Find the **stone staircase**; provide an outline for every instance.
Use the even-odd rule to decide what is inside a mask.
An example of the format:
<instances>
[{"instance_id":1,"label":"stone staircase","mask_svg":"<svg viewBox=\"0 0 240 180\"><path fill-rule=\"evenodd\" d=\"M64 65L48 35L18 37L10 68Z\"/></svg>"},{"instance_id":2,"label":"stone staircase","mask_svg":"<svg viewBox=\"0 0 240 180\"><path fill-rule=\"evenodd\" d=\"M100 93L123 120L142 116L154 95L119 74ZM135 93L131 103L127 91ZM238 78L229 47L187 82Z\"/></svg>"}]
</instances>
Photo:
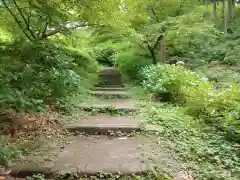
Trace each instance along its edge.
<instances>
[{"instance_id":1,"label":"stone staircase","mask_svg":"<svg viewBox=\"0 0 240 180\"><path fill-rule=\"evenodd\" d=\"M147 169L146 164L141 161L139 157L139 146L146 143L144 138L135 137L135 136L130 137L129 133L141 130L140 129L140 121L135 114L134 102L129 94L127 87L124 86L120 74L116 68L105 68L100 73L100 82L91 93L98 99L98 102L91 104L86 104L81 107L85 110L89 110L93 109L98 111L99 113L87 117L83 119L68 125L67 129L73 132L84 133L88 136L77 136L73 143L67 146L64 151L58 156L64 164L65 169L71 167L71 168L78 167L81 172L97 173L101 171L115 173L119 172L128 173L134 173L144 171ZM107 114L111 110L116 110L111 115ZM65 167L67 163L69 167Z\"/></svg>"},{"instance_id":2,"label":"stone staircase","mask_svg":"<svg viewBox=\"0 0 240 180\"><path fill-rule=\"evenodd\" d=\"M56 156L47 161L45 159L42 164L36 167L32 164L28 165L20 166L15 170L13 171L12 175L17 176L22 173L26 175L40 173L45 174L50 176L55 175L62 171L70 173L77 173L81 176L89 176L98 174L100 172L115 174L126 174L124 175L140 174L145 171L152 170L152 166L149 165L149 159L154 158L160 160L160 164L162 164L166 167L176 166L176 163L168 160L173 158L165 153L166 152L155 151L153 145L156 138L149 139L146 137L132 133L140 130L141 123L135 111L134 101L129 94L127 87L125 87L121 79L120 73L114 68L105 68L100 73L100 82L91 93L99 100L92 103L86 103L81 105L82 109L90 112L93 110L98 112L84 118L80 116L78 121L69 124L65 127L70 131L76 133L75 136L68 137L67 144L57 151ZM104 177L99 179L112 179Z\"/></svg>"},{"instance_id":3,"label":"stone staircase","mask_svg":"<svg viewBox=\"0 0 240 180\"><path fill-rule=\"evenodd\" d=\"M131 98L127 88L123 85L120 74L117 69L113 68L104 68L100 73L100 82L91 93L94 96L99 100L90 104L83 104L81 107L85 110L91 111L92 109L100 113L98 115L86 117L86 119L74 123L67 126L67 130L78 132L89 132L93 133L95 132L100 134L107 131L114 132L118 132L118 131L130 133L131 132L140 130L140 122L134 114L135 109L134 102ZM115 114L110 116L106 114L109 110L113 114ZM120 116L122 111L125 115Z\"/></svg>"}]
</instances>

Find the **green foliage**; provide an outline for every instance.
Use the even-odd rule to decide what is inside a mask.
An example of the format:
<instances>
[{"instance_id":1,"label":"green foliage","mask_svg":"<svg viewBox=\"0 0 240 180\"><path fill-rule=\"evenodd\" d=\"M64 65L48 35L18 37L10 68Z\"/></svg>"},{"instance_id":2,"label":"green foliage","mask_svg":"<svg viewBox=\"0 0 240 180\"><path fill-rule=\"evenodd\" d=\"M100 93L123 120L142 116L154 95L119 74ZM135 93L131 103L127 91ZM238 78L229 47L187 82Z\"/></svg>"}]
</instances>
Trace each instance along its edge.
<instances>
[{"instance_id":1,"label":"green foliage","mask_svg":"<svg viewBox=\"0 0 240 180\"><path fill-rule=\"evenodd\" d=\"M214 28L213 24L205 22L202 15L198 13L191 13L173 19L169 19L168 26L166 27L165 38L165 44L167 51L167 56L183 58L187 63L194 64L200 64L200 60L209 61L216 59L220 60L225 57L218 57L222 54L219 49L215 48L221 41L221 35L219 31Z\"/></svg>"},{"instance_id":2,"label":"green foliage","mask_svg":"<svg viewBox=\"0 0 240 180\"><path fill-rule=\"evenodd\" d=\"M30 177L29 176L25 178L28 180L45 180L45 179L44 175L40 174L36 174Z\"/></svg>"},{"instance_id":3,"label":"green foliage","mask_svg":"<svg viewBox=\"0 0 240 180\"><path fill-rule=\"evenodd\" d=\"M183 105L185 113L193 116L199 119L205 120L203 122L212 125L217 131L223 131L228 138L238 141L240 140L240 126L239 122L240 116L239 112L240 104L240 87L237 83L232 83L230 87L215 88L213 83L200 78L197 74L193 72L188 70L181 66L169 65L160 65L156 66L151 66L146 68L141 72L144 78L143 85L146 89L153 93L159 93L160 98L162 93L166 93L167 91L170 95L169 101Z\"/></svg>"},{"instance_id":4,"label":"green foliage","mask_svg":"<svg viewBox=\"0 0 240 180\"><path fill-rule=\"evenodd\" d=\"M17 156L21 153L20 149L16 146L12 145L9 145L7 140L4 136L0 136L0 148L1 146L0 151L0 165L4 166L8 166L9 165L9 161Z\"/></svg>"},{"instance_id":5,"label":"green foliage","mask_svg":"<svg viewBox=\"0 0 240 180\"><path fill-rule=\"evenodd\" d=\"M121 73L127 78L135 81L140 79L140 76L139 71L144 67L151 64L152 62L152 60L144 56L141 56L131 51L127 52L119 53L116 59L116 65L120 70Z\"/></svg>"},{"instance_id":6,"label":"green foliage","mask_svg":"<svg viewBox=\"0 0 240 180\"><path fill-rule=\"evenodd\" d=\"M227 137L230 139L234 139L238 141L240 140L240 126L239 122L240 118L239 110L240 106L240 101L239 97L240 91L240 86L234 83L228 88L214 89L211 84L206 82L207 83L202 83L198 84L197 88L186 88L184 89L187 95L187 98L185 106L185 112L198 118L198 119L202 119L207 123L213 125L217 130L221 130L225 132Z\"/></svg>"},{"instance_id":7,"label":"green foliage","mask_svg":"<svg viewBox=\"0 0 240 180\"><path fill-rule=\"evenodd\" d=\"M114 64L114 56L116 52L115 52L113 48L109 47L106 48L98 50L96 50L95 54L95 58L100 64L109 66L113 66Z\"/></svg>"},{"instance_id":8,"label":"green foliage","mask_svg":"<svg viewBox=\"0 0 240 180\"><path fill-rule=\"evenodd\" d=\"M154 65L144 68L141 72L143 79L142 85L148 90L153 93L155 93L157 97L161 97L162 94L169 94L169 98L168 100L173 102L180 103L184 103L185 101L185 94L183 91L183 86L189 86L191 83L199 81L199 77L194 73L188 70L181 66L170 65L164 64L165 65L160 65L154 66Z\"/></svg>"},{"instance_id":9,"label":"green foliage","mask_svg":"<svg viewBox=\"0 0 240 180\"><path fill-rule=\"evenodd\" d=\"M54 103L72 96L78 92L82 85L83 78L88 78L88 73L90 74L97 73L97 65L94 60L87 56L78 52L51 44L46 43L40 44L33 44L24 43L22 44L16 43L8 48L5 48L2 52L3 55L1 59L0 78L0 100L1 104L18 110L30 110L41 111L44 104L49 102Z\"/></svg>"},{"instance_id":10,"label":"green foliage","mask_svg":"<svg viewBox=\"0 0 240 180\"><path fill-rule=\"evenodd\" d=\"M1 12L1 19L3 22L3 26L5 30L9 31L13 35L15 39L27 38L29 40L33 42L46 39L50 36L60 33L64 33L69 32L69 30L75 29L78 27L99 26L106 25L124 27L126 23L123 20L123 14L119 8L121 1L115 2L108 0L104 1L98 0L84 0L77 2L72 0L68 1L62 0L55 0L51 1L43 0L35 0L31 1L25 0L16 0L10 1L2 0L0 12Z\"/></svg>"},{"instance_id":11,"label":"green foliage","mask_svg":"<svg viewBox=\"0 0 240 180\"><path fill-rule=\"evenodd\" d=\"M216 133L203 124L200 123L189 116L182 113L181 108L164 103L152 103L148 101L147 103L143 105L140 111L144 116L146 121L151 124L158 125L162 128L158 133L159 148L163 148L173 150L173 153L182 159L185 163L193 172L196 179L211 179L218 180L229 179L238 180L240 167L239 148L239 144L227 141L226 141L224 136L220 133ZM146 98L147 94L141 96Z\"/></svg>"},{"instance_id":12,"label":"green foliage","mask_svg":"<svg viewBox=\"0 0 240 180\"><path fill-rule=\"evenodd\" d=\"M213 65L215 66L205 66L199 67L193 70L195 71L202 77L206 77L210 79L211 80L213 80L222 84L228 84L232 82L240 82L240 75L238 71L239 71L239 67L235 66L236 67L231 67L223 65L217 65L219 66Z\"/></svg>"},{"instance_id":13,"label":"green foliage","mask_svg":"<svg viewBox=\"0 0 240 180\"><path fill-rule=\"evenodd\" d=\"M208 62L217 60L224 64L233 65L237 65L239 62L239 36L238 37L239 28L238 24L239 20L239 16L236 15L239 14L239 10L237 8L236 14L232 21L229 24L229 35L225 36L213 25L213 21L206 21L202 15L202 13L196 12L187 14L171 19L171 18L160 24L165 24L165 39L166 53L169 58L169 61L176 59L182 59L192 67L196 67Z\"/></svg>"}]
</instances>

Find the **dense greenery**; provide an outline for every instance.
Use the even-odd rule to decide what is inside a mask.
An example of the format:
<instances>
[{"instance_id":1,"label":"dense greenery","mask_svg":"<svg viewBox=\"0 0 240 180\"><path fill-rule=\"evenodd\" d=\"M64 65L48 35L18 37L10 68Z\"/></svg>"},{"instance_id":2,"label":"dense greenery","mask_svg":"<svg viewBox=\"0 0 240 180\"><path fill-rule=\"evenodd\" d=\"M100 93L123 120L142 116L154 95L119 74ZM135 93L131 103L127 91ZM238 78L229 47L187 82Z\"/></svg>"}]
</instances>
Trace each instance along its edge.
<instances>
[{"instance_id":1,"label":"dense greenery","mask_svg":"<svg viewBox=\"0 0 240 180\"><path fill-rule=\"evenodd\" d=\"M226 173L230 173L232 178L236 179L239 168L239 152L235 149L239 148L240 138L240 88L239 83L240 51L240 9L235 5L235 0L212 1L186 0L86 0L77 1L71 0L55 0L51 1L43 0L0 0L1 21L0 34L0 106L1 110L11 109L17 112L31 113L44 111L47 104L56 107L71 107L72 99L77 100L81 96L86 98L86 93L97 81L98 77L99 65L118 67L124 78L140 85L145 89L144 97L151 97L150 101L154 106L144 106L143 111L148 119L148 123L158 124L164 127L163 136L167 139L174 139L176 145L173 149L183 157L201 179L226 179ZM7 143L5 138L0 137L0 163L23 151ZM0 113L0 123L5 122ZM175 65L178 61L182 65Z\"/></svg>"},{"instance_id":2,"label":"dense greenery","mask_svg":"<svg viewBox=\"0 0 240 180\"><path fill-rule=\"evenodd\" d=\"M66 99L77 93L83 84L85 78L96 80L91 74L97 74L97 65L91 57L73 49L69 49L52 44L47 44L43 43L34 45L26 43L17 43L12 45L12 47L7 47L2 50L1 82L1 86L0 90L1 94L0 101L3 105L19 110L23 109L28 110L34 109L40 111L47 102L55 103L60 100ZM93 66L88 66L90 64Z\"/></svg>"},{"instance_id":3,"label":"dense greenery","mask_svg":"<svg viewBox=\"0 0 240 180\"><path fill-rule=\"evenodd\" d=\"M240 139L239 112L240 102L239 98L240 89L240 85L233 83L228 87L218 88L214 86L213 82L206 81L205 79L201 79L199 75L186 69L181 66L169 65L160 65L156 66L151 66L143 69L142 74L145 80L143 82L143 86L157 97L165 96L166 93L169 93L167 100L177 104L182 105L183 109L185 113L193 116L198 119L200 119L216 128L216 130L224 131L227 137L239 141Z\"/></svg>"}]
</instances>

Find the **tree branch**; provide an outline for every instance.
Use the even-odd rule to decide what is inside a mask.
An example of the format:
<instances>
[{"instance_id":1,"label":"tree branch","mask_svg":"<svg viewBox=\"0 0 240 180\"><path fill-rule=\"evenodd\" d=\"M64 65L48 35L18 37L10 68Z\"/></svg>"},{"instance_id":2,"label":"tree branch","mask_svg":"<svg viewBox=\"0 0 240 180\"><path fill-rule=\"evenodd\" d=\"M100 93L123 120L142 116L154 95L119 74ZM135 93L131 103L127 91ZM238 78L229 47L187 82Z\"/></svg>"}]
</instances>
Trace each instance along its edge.
<instances>
[{"instance_id":1,"label":"tree branch","mask_svg":"<svg viewBox=\"0 0 240 180\"><path fill-rule=\"evenodd\" d=\"M157 13L156 13L152 3L151 0L149 0L150 5L151 7L150 8L153 15L158 23L160 23L160 22L157 16Z\"/></svg>"},{"instance_id":2,"label":"tree branch","mask_svg":"<svg viewBox=\"0 0 240 180\"><path fill-rule=\"evenodd\" d=\"M42 32L42 38L44 39L45 34L46 35L48 23L48 20L46 20L46 22Z\"/></svg>"},{"instance_id":3,"label":"tree branch","mask_svg":"<svg viewBox=\"0 0 240 180\"><path fill-rule=\"evenodd\" d=\"M56 34L59 33L66 31L75 29L80 27L84 27L95 26L105 27L107 26L96 24L92 24L82 23L84 24L79 24L68 28L68 27L65 26L68 24L61 25L50 32L48 34L47 32L43 33L41 39L44 39L48 37Z\"/></svg>"},{"instance_id":4,"label":"tree branch","mask_svg":"<svg viewBox=\"0 0 240 180\"><path fill-rule=\"evenodd\" d=\"M19 7L15 0L13 0L13 2L21 16L25 24L27 29L34 38L36 38L36 36L32 31L30 28L30 24L29 23L25 17L23 13Z\"/></svg>"},{"instance_id":5,"label":"tree branch","mask_svg":"<svg viewBox=\"0 0 240 180\"><path fill-rule=\"evenodd\" d=\"M32 41L31 37L26 33L28 32L25 32L25 31L21 24L21 21L17 19L17 17L15 15L8 6L5 1L6 0L2 0L3 4L10 14L11 14L15 21L18 25L27 38L31 41Z\"/></svg>"}]
</instances>

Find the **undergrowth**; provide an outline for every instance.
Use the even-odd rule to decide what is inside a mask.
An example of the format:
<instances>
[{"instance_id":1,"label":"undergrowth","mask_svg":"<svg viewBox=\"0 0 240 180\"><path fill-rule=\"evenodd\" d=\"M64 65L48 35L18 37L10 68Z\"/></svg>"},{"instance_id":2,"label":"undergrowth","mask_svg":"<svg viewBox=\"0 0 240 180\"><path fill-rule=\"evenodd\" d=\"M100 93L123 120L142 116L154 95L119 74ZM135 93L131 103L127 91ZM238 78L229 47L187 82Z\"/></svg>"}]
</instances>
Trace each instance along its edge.
<instances>
[{"instance_id":1,"label":"undergrowth","mask_svg":"<svg viewBox=\"0 0 240 180\"><path fill-rule=\"evenodd\" d=\"M59 180L106 180L104 179L111 180L153 180L173 180L169 176L158 173L157 169L156 171L155 169L154 172L145 172L138 174L133 174L135 173L130 174L118 173L108 173L100 172L96 174L92 175L84 175L76 173L75 174L69 173L63 173L54 179ZM27 177L27 180L45 180L45 176L41 174L35 174L35 175Z\"/></svg>"},{"instance_id":2,"label":"undergrowth","mask_svg":"<svg viewBox=\"0 0 240 180\"><path fill-rule=\"evenodd\" d=\"M151 102L149 94L147 94L139 87L134 90L139 98L139 103L140 111L148 124L160 125L161 129L158 133L159 137L159 141L163 142L159 148L166 148L175 152L181 160L183 160L187 165L189 169L193 170L196 179L212 179L217 180L230 179L235 180L239 179L240 173L240 154L239 150L240 146L239 144L227 141L223 133L214 131L211 127L204 124L200 121L190 116L183 113L180 107L168 103L156 102Z\"/></svg>"}]
</instances>

